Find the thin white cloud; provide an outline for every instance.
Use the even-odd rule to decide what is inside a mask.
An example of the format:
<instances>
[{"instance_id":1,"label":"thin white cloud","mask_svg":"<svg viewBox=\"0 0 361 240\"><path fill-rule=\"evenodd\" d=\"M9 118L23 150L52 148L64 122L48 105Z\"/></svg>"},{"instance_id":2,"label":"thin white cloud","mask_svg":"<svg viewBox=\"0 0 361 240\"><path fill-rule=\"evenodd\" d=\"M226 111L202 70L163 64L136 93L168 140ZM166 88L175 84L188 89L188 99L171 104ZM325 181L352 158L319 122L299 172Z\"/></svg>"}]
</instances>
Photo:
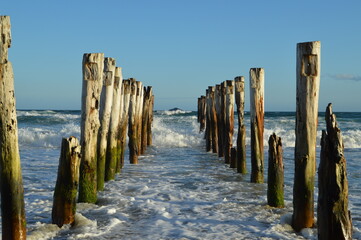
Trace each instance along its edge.
<instances>
[{"instance_id":1,"label":"thin white cloud","mask_svg":"<svg viewBox=\"0 0 361 240\"><path fill-rule=\"evenodd\" d=\"M357 81L361 81L361 77L360 75L346 74L335 74L331 75L328 75L332 78L336 80L346 80Z\"/></svg>"}]
</instances>

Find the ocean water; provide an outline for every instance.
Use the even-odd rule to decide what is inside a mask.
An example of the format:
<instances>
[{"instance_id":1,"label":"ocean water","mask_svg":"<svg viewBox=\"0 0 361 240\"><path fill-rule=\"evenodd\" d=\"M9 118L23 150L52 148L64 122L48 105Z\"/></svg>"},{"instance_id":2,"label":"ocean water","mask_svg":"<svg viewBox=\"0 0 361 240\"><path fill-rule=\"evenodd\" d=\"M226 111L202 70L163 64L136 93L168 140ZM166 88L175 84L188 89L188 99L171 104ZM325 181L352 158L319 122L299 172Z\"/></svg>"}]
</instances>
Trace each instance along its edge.
<instances>
[{"instance_id":1,"label":"ocean water","mask_svg":"<svg viewBox=\"0 0 361 240\"><path fill-rule=\"evenodd\" d=\"M129 165L127 152L125 158L125 167L115 180L106 183L104 191L98 193L98 204L77 204L76 224L72 227L65 225L61 229L51 223L51 215L53 191L56 180L61 138L80 135L80 111L29 111L19 110L18 114L20 150L24 184L28 239L198 239L317 239L317 229L305 229L296 234L291 228L293 176L294 169L293 158L295 136L294 131L295 122L294 113L277 112L265 113L265 171L268 164L268 137L274 132L281 137L283 142L285 173L285 208L277 209L268 207L266 195L267 184L250 184L250 174L238 174L213 153L206 152L203 133L199 133L196 112L178 111L157 111L154 116L153 131L153 146L149 147L145 155L140 157L139 165ZM349 208L352 216L354 231L353 238L361 240L361 113L336 113L343 136L347 163L349 186ZM250 172L249 125L249 115L246 113L247 136L247 167ZM321 130L325 128L323 114L320 114L318 144L320 140ZM235 132L234 145L237 138ZM315 193L317 202L317 187Z\"/></svg>"}]
</instances>

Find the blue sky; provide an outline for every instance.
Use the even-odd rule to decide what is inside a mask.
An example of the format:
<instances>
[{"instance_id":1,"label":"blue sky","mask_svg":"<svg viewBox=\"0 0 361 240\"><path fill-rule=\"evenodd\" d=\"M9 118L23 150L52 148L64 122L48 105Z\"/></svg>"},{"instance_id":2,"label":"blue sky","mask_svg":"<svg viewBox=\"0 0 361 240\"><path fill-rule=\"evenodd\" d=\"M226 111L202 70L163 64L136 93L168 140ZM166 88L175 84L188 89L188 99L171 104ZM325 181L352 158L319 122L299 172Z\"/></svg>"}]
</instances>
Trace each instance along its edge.
<instances>
[{"instance_id":1,"label":"blue sky","mask_svg":"<svg viewBox=\"0 0 361 240\"><path fill-rule=\"evenodd\" d=\"M206 88L238 76L246 76L246 110L249 110L249 68L262 66L265 70L265 111L295 111L296 73L296 46L298 42L321 40L321 80L319 110L323 112L329 102L333 103L334 111L361 111L361 0L343 1L295 1L187 0L133 0L75 1L35 0L31 1L3 0L1 4L0 15L10 15L12 26L12 46L9 52L10 60L13 64L15 77L15 87L18 109L80 109L82 76L81 66L83 53L102 52L107 56L115 58L118 66L122 67L124 78L133 77L147 85L153 86L155 97L155 109L167 109L177 107L189 110L196 110L197 98L204 93Z\"/></svg>"}]
</instances>

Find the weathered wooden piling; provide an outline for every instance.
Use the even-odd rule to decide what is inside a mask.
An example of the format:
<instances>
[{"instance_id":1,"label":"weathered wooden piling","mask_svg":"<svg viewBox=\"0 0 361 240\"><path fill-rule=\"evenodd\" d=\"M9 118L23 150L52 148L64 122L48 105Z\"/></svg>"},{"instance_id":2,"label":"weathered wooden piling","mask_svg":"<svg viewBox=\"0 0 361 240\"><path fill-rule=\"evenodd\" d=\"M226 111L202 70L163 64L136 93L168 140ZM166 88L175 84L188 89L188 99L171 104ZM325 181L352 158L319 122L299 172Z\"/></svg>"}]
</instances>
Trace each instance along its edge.
<instances>
[{"instance_id":1,"label":"weathered wooden piling","mask_svg":"<svg viewBox=\"0 0 361 240\"><path fill-rule=\"evenodd\" d=\"M274 132L269 138L269 146L268 169L268 178L267 201L269 206L275 207L279 208L284 207L284 174L283 155L282 142L280 137L277 137Z\"/></svg>"},{"instance_id":2,"label":"weathered wooden piling","mask_svg":"<svg viewBox=\"0 0 361 240\"><path fill-rule=\"evenodd\" d=\"M101 94L100 103L100 127L98 135L98 147L97 170L97 190L100 191L104 189L105 172L106 158L107 150L108 134L113 101L114 81L116 63L115 59L106 57L104 60L104 65L103 86Z\"/></svg>"},{"instance_id":3,"label":"weathered wooden piling","mask_svg":"<svg viewBox=\"0 0 361 240\"><path fill-rule=\"evenodd\" d=\"M335 114L332 111L332 106L330 103L326 110L325 118L326 122L327 132L323 129L322 133L320 162L318 172L318 182L319 188L317 214L318 239L324 240L329 239L352 239L352 225L351 214L348 208L348 184L346 166L346 160L344 154L344 148L341 131L338 127Z\"/></svg>"},{"instance_id":4,"label":"weathered wooden piling","mask_svg":"<svg viewBox=\"0 0 361 240\"><path fill-rule=\"evenodd\" d=\"M78 201L81 202L95 203L97 200L97 144L98 132L100 124L99 119L99 111L100 97L103 81L104 57L104 53L92 53L83 55L83 77L82 96L81 117L82 115L81 124L81 146L82 152L80 168L79 183L79 194Z\"/></svg>"},{"instance_id":5,"label":"weathered wooden piling","mask_svg":"<svg viewBox=\"0 0 361 240\"><path fill-rule=\"evenodd\" d=\"M141 149L140 154L144 154L148 145L147 143L148 141L148 130L150 118L151 101L152 95L152 87L150 86L146 87L144 87L144 91L143 110L142 124L141 145Z\"/></svg>"},{"instance_id":6,"label":"weathered wooden piling","mask_svg":"<svg viewBox=\"0 0 361 240\"><path fill-rule=\"evenodd\" d=\"M149 118L148 125L147 142L147 146L152 145L152 129L153 119L154 103L154 96L152 91L152 94L150 102Z\"/></svg>"},{"instance_id":7,"label":"weathered wooden piling","mask_svg":"<svg viewBox=\"0 0 361 240\"><path fill-rule=\"evenodd\" d=\"M234 103L235 99L234 94L234 81L230 80L226 81L225 103L225 118L224 147L224 151L225 163L230 163L231 155L231 149L233 144L234 122Z\"/></svg>"},{"instance_id":8,"label":"weathered wooden piling","mask_svg":"<svg viewBox=\"0 0 361 240\"><path fill-rule=\"evenodd\" d=\"M251 182L258 183L264 183L264 146L263 142L264 122L264 68L250 68L250 108L251 130L251 164L252 168L251 173Z\"/></svg>"},{"instance_id":9,"label":"weathered wooden piling","mask_svg":"<svg viewBox=\"0 0 361 240\"><path fill-rule=\"evenodd\" d=\"M121 113L119 137L120 141L120 150L119 163L118 163L116 168L116 172L120 172L120 170L124 165L124 155L126 147L126 139L128 127L129 115L130 94L130 90L131 84L129 80L123 80L123 87L122 85L123 91L123 108L122 106L123 111Z\"/></svg>"},{"instance_id":10,"label":"weathered wooden piling","mask_svg":"<svg viewBox=\"0 0 361 240\"><path fill-rule=\"evenodd\" d=\"M120 143L119 142L119 128L120 122L119 120L120 116L120 112L122 101L122 80L123 82L121 68L116 66L115 73L113 95L112 109L110 119L108 138L107 151L106 160L105 181L109 181L115 178L117 162L118 162L120 157L119 150Z\"/></svg>"},{"instance_id":11,"label":"weathered wooden piling","mask_svg":"<svg viewBox=\"0 0 361 240\"><path fill-rule=\"evenodd\" d=\"M198 123L200 123L200 132L203 132L205 130L206 112L206 96L200 96L202 97L198 98L198 115Z\"/></svg>"},{"instance_id":12,"label":"weathered wooden piling","mask_svg":"<svg viewBox=\"0 0 361 240\"><path fill-rule=\"evenodd\" d=\"M212 132L213 130L211 124L211 103L210 90L208 89L206 89L206 116L205 116L206 118L205 123L206 121L205 131L206 149L207 152L211 151L212 147Z\"/></svg>"},{"instance_id":13,"label":"weathered wooden piling","mask_svg":"<svg viewBox=\"0 0 361 240\"><path fill-rule=\"evenodd\" d=\"M224 116L223 112L224 106L222 99L223 94L221 85L216 85L215 92L215 103L217 119L217 125L218 135L217 133L218 139L218 157L223 157L224 155L224 149L223 145L224 139L223 137L224 133Z\"/></svg>"},{"instance_id":14,"label":"weathered wooden piling","mask_svg":"<svg viewBox=\"0 0 361 240\"><path fill-rule=\"evenodd\" d=\"M230 164L230 168L236 168L237 166L237 160L236 162L237 154L237 149L234 147L231 148Z\"/></svg>"},{"instance_id":15,"label":"weathered wooden piling","mask_svg":"<svg viewBox=\"0 0 361 240\"><path fill-rule=\"evenodd\" d=\"M129 150L129 159L131 164L138 164L138 157L139 153L138 142L137 136L138 138L137 127L138 126L137 119L137 99L138 85L135 79L130 79L131 83L130 101L129 112L129 119L128 134L129 140L128 144Z\"/></svg>"},{"instance_id":16,"label":"weathered wooden piling","mask_svg":"<svg viewBox=\"0 0 361 240\"><path fill-rule=\"evenodd\" d=\"M18 143L18 135L16 109L16 103L14 93L14 76L11 62L8 59L8 49L11 45L11 25L9 16L0 16L0 103L0 177L2 226L2 239L26 239L26 223L24 205L24 192L23 188L20 158Z\"/></svg>"},{"instance_id":17,"label":"weathered wooden piling","mask_svg":"<svg viewBox=\"0 0 361 240\"><path fill-rule=\"evenodd\" d=\"M81 156L81 148L78 141L76 137L71 137L67 138L63 138L61 146L61 153L59 161L58 172L56 184L54 192L52 214L52 223L57 224L60 228L65 224L73 224L75 219L76 207L76 199L78 191L79 175L79 168Z\"/></svg>"},{"instance_id":18,"label":"weathered wooden piling","mask_svg":"<svg viewBox=\"0 0 361 240\"><path fill-rule=\"evenodd\" d=\"M210 87L208 88L209 98L209 109L210 119L211 137L212 143L211 141L212 151L213 153L217 153L218 151L218 137L217 120L215 102L215 87Z\"/></svg>"},{"instance_id":19,"label":"weathered wooden piling","mask_svg":"<svg viewBox=\"0 0 361 240\"><path fill-rule=\"evenodd\" d=\"M295 230L299 231L304 228L312 227L314 223L314 185L316 158L316 138L318 118L318 106L320 75L320 48L321 44L318 40L314 42L298 43L297 46L296 73L297 83L296 106L296 124L295 131L296 135L295 150L295 170L293 196L293 210L292 225Z\"/></svg>"},{"instance_id":20,"label":"weathered wooden piling","mask_svg":"<svg viewBox=\"0 0 361 240\"><path fill-rule=\"evenodd\" d=\"M240 173L245 174L247 173L246 162L246 129L244 121L244 105L245 101L244 86L245 81L243 76L239 76L235 78L235 97L237 109L238 123L237 147L237 155L236 160L237 172Z\"/></svg>"},{"instance_id":21,"label":"weathered wooden piling","mask_svg":"<svg viewBox=\"0 0 361 240\"><path fill-rule=\"evenodd\" d=\"M142 138L141 133L142 135L142 125L143 111L144 93L144 88L142 82L138 81L137 82L137 94L136 103L137 101L136 110L136 131L137 135L136 140L137 138L138 151L138 155L141 155L141 150Z\"/></svg>"}]
</instances>

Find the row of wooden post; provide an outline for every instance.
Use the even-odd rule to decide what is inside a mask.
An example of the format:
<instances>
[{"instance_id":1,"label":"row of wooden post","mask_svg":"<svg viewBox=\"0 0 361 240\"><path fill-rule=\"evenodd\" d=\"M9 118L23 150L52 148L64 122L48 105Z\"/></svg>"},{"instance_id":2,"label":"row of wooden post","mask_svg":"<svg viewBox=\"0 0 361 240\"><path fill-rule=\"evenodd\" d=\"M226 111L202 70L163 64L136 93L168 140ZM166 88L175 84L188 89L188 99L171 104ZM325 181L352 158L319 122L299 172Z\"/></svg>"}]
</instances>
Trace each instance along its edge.
<instances>
[{"instance_id":1,"label":"row of wooden post","mask_svg":"<svg viewBox=\"0 0 361 240\"><path fill-rule=\"evenodd\" d=\"M295 167L292 226L297 231L314 225L314 190L316 159L316 139L318 119L318 105L320 74L320 42L297 43L297 91L296 120ZM245 146L244 109L244 77L236 77L234 81L227 81L215 87L209 87L206 91L206 96L198 97L198 121L202 132L205 128L206 150L211 150L220 157L224 157L226 163L230 163L232 167L237 167L237 172L245 173ZM319 188L318 211L319 218L318 233L320 239L352 239L352 227L350 213L348 209L348 190L346 172L346 161L343 154L342 138L330 106L327 107L326 114L327 133L323 132L321 144L321 159L319 171ZM251 182L264 183L263 137L264 125L264 70L260 68L251 68L250 73L250 103L251 137ZM274 134L269 137L268 187L267 194L269 206L283 207L284 203L283 196L283 176L282 143L280 138ZM237 151L232 145L233 127L229 125L233 123L233 89L236 85L234 93L236 98L238 121ZM235 162L230 161L231 157L236 158Z\"/></svg>"},{"instance_id":2,"label":"row of wooden post","mask_svg":"<svg viewBox=\"0 0 361 240\"><path fill-rule=\"evenodd\" d=\"M124 165L124 155L128 131L129 145L129 159L131 164L137 164L139 155L144 153L146 149L152 142L152 133L151 129L153 118L153 110L154 98L151 87L144 87L142 83L132 78L123 81L121 68L116 66L115 58L105 58L103 53L93 53L83 55L83 80L81 122L81 139L80 143L73 137L63 140L57 180L54 195L54 200L52 216L52 221L60 227L64 224L72 224L74 220L77 190L79 185L78 202L96 203L97 199L97 192L104 189L104 182L114 179Z\"/></svg>"}]
</instances>

